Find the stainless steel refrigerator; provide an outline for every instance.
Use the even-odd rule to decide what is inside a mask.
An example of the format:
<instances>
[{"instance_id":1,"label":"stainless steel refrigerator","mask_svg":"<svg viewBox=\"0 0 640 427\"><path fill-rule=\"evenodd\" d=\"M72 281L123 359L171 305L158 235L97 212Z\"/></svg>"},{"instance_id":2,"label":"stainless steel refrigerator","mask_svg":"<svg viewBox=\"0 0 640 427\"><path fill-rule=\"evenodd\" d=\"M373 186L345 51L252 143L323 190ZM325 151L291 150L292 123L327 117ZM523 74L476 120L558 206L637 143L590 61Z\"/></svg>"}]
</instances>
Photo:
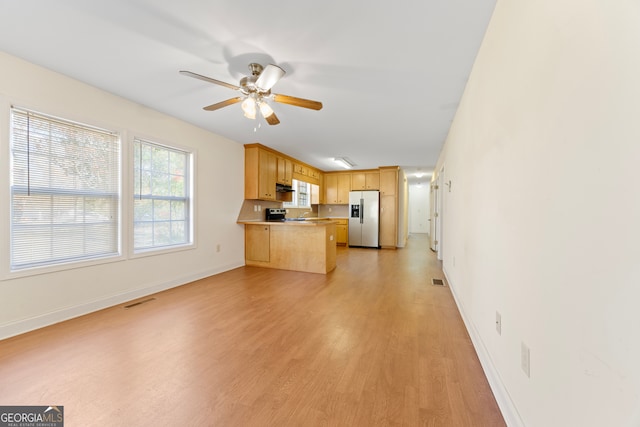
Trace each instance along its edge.
<instances>
[{"instance_id":1,"label":"stainless steel refrigerator","mask_svg":"<svg viewBox=\"0 0 640 427\"><path fill-rule=\"evenodd\" d=\"M352 191L349 195L349 222L348 226L349 234L348 238L349 246L370 247L379 248L379 191Z\"/></svg>"}]
</instances>

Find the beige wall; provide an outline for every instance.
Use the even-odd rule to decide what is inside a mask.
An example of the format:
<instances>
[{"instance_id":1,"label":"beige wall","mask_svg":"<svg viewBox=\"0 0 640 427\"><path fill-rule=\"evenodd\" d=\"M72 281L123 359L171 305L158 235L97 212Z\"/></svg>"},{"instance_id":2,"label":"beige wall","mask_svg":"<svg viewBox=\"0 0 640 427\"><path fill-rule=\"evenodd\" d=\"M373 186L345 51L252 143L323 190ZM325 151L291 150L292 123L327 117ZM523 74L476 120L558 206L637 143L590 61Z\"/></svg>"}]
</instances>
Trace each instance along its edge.
<instances>
[{"instance_id":1,"label":"beige wall","mask_svg":"<svg viewBox=\"0 0 640 427\"><path fill-rule=\"evenodd\" d=\"M640 119L640 4L636 1L603 0L583 1L540 0L531 2L499 0L439 162L452 184L452 193L445 192L444 243L444 268L498 396L514 425L541 426L640 426L640 268L638 243L640 236ZM530 379L520 370L521 342L530 347L531 371ZM502 336L495 332L495 311L502 314Z\"/></svg>"},{"instance_id":2,"label":"beige wall","mask_svg":"<svg viewBox=\"0 0 640 427\"><path fill-rule=\"evenodd\" d=\"M243 149L242 145L87 85L0 52L0 161L0 197L3 208L0 213L0 338L8 336L107 306L120 303L152 292L243 265L243 228L234 222L242 204L243 186ZM29 108L43 113L119 131L122 135L125 177L124 188L129 187L128 174L129 149L133 136L141 136L157 142L172 143L196 151L196 249L132 259L128 254L130 231L127 222L130 206L126 197L123 201L125 227L123 231L124 252L122 258L115 262L24 277L8 277L9 241L8 233L9 179L8 139L9 109L11 105Z\"/></svg>"}]
</instances>

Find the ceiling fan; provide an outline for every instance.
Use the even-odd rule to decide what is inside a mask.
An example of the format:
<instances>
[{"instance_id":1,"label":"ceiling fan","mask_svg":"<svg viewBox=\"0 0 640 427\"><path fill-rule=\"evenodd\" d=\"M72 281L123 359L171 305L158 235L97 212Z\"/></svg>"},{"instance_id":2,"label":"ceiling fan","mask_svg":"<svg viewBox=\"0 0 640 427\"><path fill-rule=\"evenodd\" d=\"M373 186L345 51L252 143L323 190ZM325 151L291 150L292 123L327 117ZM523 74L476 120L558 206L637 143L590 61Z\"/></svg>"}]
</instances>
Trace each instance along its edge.
<instances>
[{"instance_id":1,"label":"ceiling fan","mask_svg":"<svg viewBox=\"0 0 640 427\"><path fill-rule=\"evenodd\" d=\"M265 67L257 63L250 63L251 76L242 77L238 86L188 71L179 71L180 74L223 86L241 92L243 95L204 107L203 110L212 111L240 102L245 116L254 120L258 109L269 125L276 125L280 123L273 110L267 102L269 100L280 103L316 110L320 110L323 106L321 102L279 94L271 93L271 88L284 76L285 71L276 65L270 64Z\"/></svg>"}]
</instances>

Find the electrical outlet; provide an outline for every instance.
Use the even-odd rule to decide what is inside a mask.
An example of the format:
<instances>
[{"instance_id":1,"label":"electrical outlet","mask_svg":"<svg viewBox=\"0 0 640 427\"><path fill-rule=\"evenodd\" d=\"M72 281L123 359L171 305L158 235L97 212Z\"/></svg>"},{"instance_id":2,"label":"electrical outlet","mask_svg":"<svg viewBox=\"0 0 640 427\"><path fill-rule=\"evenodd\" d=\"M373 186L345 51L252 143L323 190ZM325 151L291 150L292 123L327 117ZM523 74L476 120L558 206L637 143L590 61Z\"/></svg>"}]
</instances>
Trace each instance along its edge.
<instances>
[{"instance_id":1,"label":"electrical outlet","mask_svg":"<svg viewBox=\"0 0 640 427\"><path fill-rule=\"evenodd\" d=\"M262 210L262 209L261 205L258 205L258 212L261 212Z\"/></svg>"},{"instance_id":2,"label":"electrical outlet","mask_svg":"<svg viewBox=\"0 0 640 427\"><path fill-rule=\"evenodd\" d=\"M254 208L254 212L257 212L258 211L258 207L259 206L255 205L252 207Z\"/></svg>"},{"instance_id":3,"label":"electrical outlet","mask_svg":"<svg viewBox=\"0 0 640 427\"><path fill-rule=\"evenodd\" d=\"M496 313L496 317L495 322L496 332L499 334L497 335L501 335L501 315L497 310Z\"/></svg>"},{"instance_id":4,"label":"electrical outlet","mask_svg":"<svg viewBox=\"0 0 640 427\"><path fill-rule=\"evenodd\" d=\"M530 350L523 341L521 344L521 367L524 373L530 378Z\"/></svg>"},{"instance_id":5,"label":"electrical outlet","mask_svg":"<svg viewBox=\"0 0 640 427\"><path fill-rule=\"evenodd\" d=\"M218 244L216 246L216 252L218 252L218 254L221 250L221 246L222 245Z\"/></svg>"}]
</instances>

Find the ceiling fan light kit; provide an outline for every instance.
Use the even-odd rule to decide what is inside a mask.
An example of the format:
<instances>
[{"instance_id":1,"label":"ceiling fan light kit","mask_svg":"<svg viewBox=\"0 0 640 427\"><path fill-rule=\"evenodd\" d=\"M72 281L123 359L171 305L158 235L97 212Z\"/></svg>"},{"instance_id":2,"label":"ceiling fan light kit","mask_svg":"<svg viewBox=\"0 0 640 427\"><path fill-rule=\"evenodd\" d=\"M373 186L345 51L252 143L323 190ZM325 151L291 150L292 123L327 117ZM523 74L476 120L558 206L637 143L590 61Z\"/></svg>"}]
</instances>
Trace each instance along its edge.
<instances>
[{"instance_id":1,"label":"ceiling fan light kit","mask_svg":"<svg viewBox=\"0 0 640 427\"><path fill-rule=\"evenodd\" d=\"M256 119L256 110L258 109L269 125L275 125L281 123L267 101L270 99L276 102L315 110L319 110L323 107L321 102L279 94L271 94L271 88L286 74L282 68L272 64L264 67L260 64L252 63L248 65L252 75L241 78L238 86L188 71L180 71L181 74L242 92L243 96L230 99L204 107L208 111L213 111L240 102L245 118Z\"/></svg>"},{"instance_id":2,"label":"ceiling fan light kit","mask_svg":"<svg viewBox=\"0 0 640 427\"><path fill-rule=\"evenodd\" d=\"M256 117L256 102L254 98L250 96L249 96L244 99L241 104L241 108L244 112L244 116L250 119L255 119Z\"/></svg>"},{"instance_id":3,"label":"ceiling fan light kit","mask_svg":"<svg viewBox=\"0 0 640 427\"><path fill-rule=\"evenodd\" d=\"M274 112L272 108L265 102L264 101L259 104L260 111L265 118L269 117L274 114Z\"/></svg>"}]
</instances>

